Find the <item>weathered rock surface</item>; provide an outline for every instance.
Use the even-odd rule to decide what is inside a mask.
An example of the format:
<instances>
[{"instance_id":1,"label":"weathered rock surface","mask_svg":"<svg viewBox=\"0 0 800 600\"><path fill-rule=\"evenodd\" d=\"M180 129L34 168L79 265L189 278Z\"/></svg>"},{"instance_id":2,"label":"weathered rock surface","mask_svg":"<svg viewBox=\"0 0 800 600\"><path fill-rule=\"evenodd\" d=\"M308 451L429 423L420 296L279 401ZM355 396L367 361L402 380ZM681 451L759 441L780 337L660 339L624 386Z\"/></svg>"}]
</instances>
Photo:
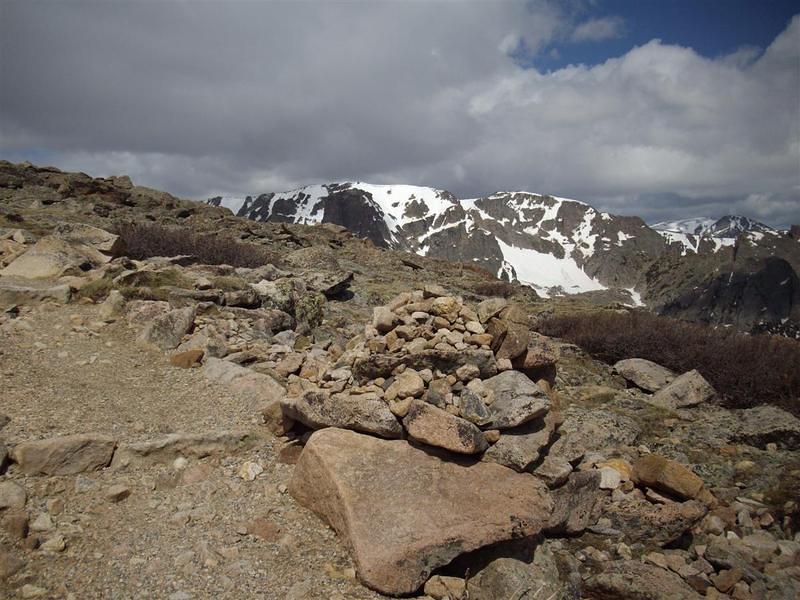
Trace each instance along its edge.
<instances>
[{"instance_id":1,"label":"weathered rock surface","mask_svg":"<svg viewBox=\"0 0 800 600\"><path fill-rule=\"evenodd\" d=\"M18 484L12 481L2 481L0 484L0 510L7 509L19 509L24 508L27 498L27 494L24 488Z\"/></svg>"},{"instance_id":2,"label":"weathered rock surface","mask_svg":"<svg viewBox=\"0 0 800 600\"><path fill-rule=\"evenodd\" d=\"M361 581L371 588L390 595L408 594L418 589L428 578L432 570L447 563L460 554L498 541L532 535L539 531L549 516L552 505L546 490L535 478L510 471L498 465L480 462L468 465L439 459L400 441L386 441L340 429L325 429L312 435L295 469L289 490L295 499L324 518L344 537L351 549Z\"/></svg>"},{"instance_id":3,"label":"weathered rock surface","mask_svg":"<svg viewBox=\"0 0 800 600\"><path fill-rule=\"evenodd\" d=\"M551 564L528 563L515 558L502 557L494 560L468 580L469 600L491 600L564 598L563 586L559 578L559 571Z\"/></svg>"},{"instance_id":4,"label":"weathered rock surface","mask_svg":"<svg viewBox=\"0 0 800 600\"><path fill-rule=\"evenodd\" d=\"M505 371L495 376L487 379L482 384L494 394L494 401L489 408L491 428L504 429L516 427L543 415L549 410L549 400L545 392L525 375L517 371Z\"/></svg>"},{"instance_id":5,"label":"weathered rock surface","mask_svg":"<svg viewBox=\"0 0 800 600\"><path fill-rule=\"evenodd\" d=\"M307 390L302 396L287 398L281 401L285 413L290 417L314 429L333 427L355 430L388 438L399 438L402 434L402 427L385 402L373 393L357 394L342 393L332 394L325 389Z\"/></svg>"},{"instance_id":6,"label":"weathered rock surface","mask_svg":"<svg viewBox=\"0 0 800 600\"><path fill-rule=\"evenodd\" d=\"M178 457L202 458L207 456L232 454L237 451L249 448L258 443L260 438L256 435L247 431L232 431L224 430L205 433L179 433L169 434L160 438L129 444L121 444L114 455L111 467L116 468L122 468L136 461L145 461L155 463L167 463Z\"/></svg>"},{"instance_id":7,"label":"weathered rock surface","mask_svg":"<svg viewBox=\"0 0 800 600\"><path fill-rule=\"evenodd\" d=\"M602 573L592 576L585 582L584 597L590 599L649 600L694 600L700 597L681 577L670 571L642 562L631 560L619 560L606 564Z\"/></svg>"},{"instance_id":8,"label":"weathered rock surface","mask_svg":"<svg viewBox=\"0 0 800 600\"><path fill-rule=\"evenodd\" d=\"M494 297L496 298L489 298L481 302L477 306L477 313L481 323L487 323L492 318L500 314L503 309L507 307L508 303L504 298Z\"/></svg>"},{"instance_id":9,"label":"weathered rock surface","mask_svg":"<svg viewBox=\"0 0 800 600\"><path fill-rule=\"evenodd\" d=\"M527 372L539 372L548 367L553 367L558 360L559 356L558 350L555 344L547 337L531 331L525 351L513 360L513 364L514 368Z\"/></svg>"},{"instance_id":10,"label":"weathered rock surface","mask_svg":"<svg viewBox=\"0 0 800 600\"><path fill-rule=\"evenodd\" d=\"M72 244L55 236L45 236L0 272L3 276L15 276L30 279L40 279L55 278L65 275L79 275L87 269L106 263L111 259L90 246L79 244Z\"/></svg>"},{"instance_id":11,"label":"weathered rock surface","mask_svg":"<svg viewBox=\"0 0 800 600\"><path fill-rule=\"evenodd\" d=\"M494 462L521 472L529 470L540 458L540 453L550 442L560 422L560 416L550 413L543 418L532 421L517 429L505 432L496 443L489 448L483 456L482 460Z\"/></svg>"},{"instance_id":12,"label":"weathered rock surface","mask_svg":"<svg viewBox=\"0 0 800 600\"><path fill-rule=\"evenodd\" d=\"M593 470L572 473L565 484L560 488L552 492L554 508L546 528L549 533L562 533L570 535L580 533L589 525L593 524L599 515L599 504L603 493L599 490L600 478L600 471Z\"/></svg>"},{"instance_id":13,"label":"weathered rock surface","mask_svg":"<svg viewBox=\"0 0 800 600\"><path fill-rule=\"evenodd\" d=\"M632 358L619 361L613 366L614 370L636 386L648 392L655 392L663 388L674 380L676 376L674 372L654 362L640 358Z\"/></svg>"},{"instance_id":14,"label":"weathered rock surface","mask_svg":"<svg viewBox=\"0 0 800 600\"><path fill-rule=\"evenodd\" d=\"M686 502L671 502L667 504L652 504L630 493L625 499L610 504L603 513L611 520L612 528L622 531L628 543L650 543L663 546L677 539L704 517L707 512L707 507L694 499Z\"/></svg>"},{"instance_id":15,"label":"weathered rock surface","mask_svg":"<svg viewBox=\"0 0 800 600\"><path fill-rule=\"evenodd\" d=\"M481 431L472 423L426 402L418 400L413 400L405 417L403 423L411 439L462 454L473 454L481 452L487 448L488 444Z\"/></svg>"},{"instance_id":16,"label":"weathered rock surface","mask_svg":"<svg viewBox=\"0 0 800 600\"><path fill-rule=\"evenodd\" d=\"M0 308L3 308L15 305L22 305L50 301L65 304L69 302L72 295L72 291L69 285L64 284L40 288L36 287L24 286L2 283L0 286Z\"/></svg>"},{"instance_id":17,"label":"weathered rock surface","mask_svg":"<svg viewBox=\"0 0 800 600\"><path fill-rule=\"evenodd\" d=\"M156 316L152 321L148 323L139 335L140 340L154 345L163 350L174 349L181 343L183 336L191 331L196 313L196 307L188 307L184 308L171 310L164 314Z\"/></svg>"},{"instance_id":18,"label":"weathered rock surface","mask_svg":"<svg viewBox=\"0 0 800 600\"><path fill-rule=\"evenodd\" d=\"M278 399L282 399L286 393L284 387L273 378L268 375L262 374L228 361L211 357L206 357L202 371L206 378L227 386L234 391L265 401Z\"/></svg>"},{"instance_id":19,"label":"weathered rock surface","mask_svg":"<svg viewBox=\"0 0 800 600\"><path fill-rule=\"evenodd\" d=\"M696 406L708 401L716 395L716 391L702 376L697 370L692 370L679 376L655 393L649 400L652 404L665 408L672 409L684 408Z\"/></svg>"},{"instance_id":20,"label":"weathered rock surface","mask_svg":"<svg viewBox=\"0 0 800 600\"><path fill-rule=\"evenodd\" d=\"M745 444L764 449L768 443L774 443L780 448L793 451L800 450L800 419L789 413L774 406L764 405L740 411L738 415L739 423L731 438L732 441Z\"/></svg>"},{"instance_id":21,"label":"weathered rock surface","mask_svg":"<svg viewBox=\"0 0 800 600\"><path fill-rule=\"evenodd\" d=\"M110 463L117 443L113 438L99 434L77 434L40 440L24 442L15 446L11 454L12 458L26 474L70 475L102 468Z\"/></svg>"},{"instance_id":22,"label":"weathered rock surface","mask_svg":"<svg viewBox=\"0 0 800 600\"><path fill-rule=\"evenodd\" d=\"M640 432L640 428L633 419L610 411L602 410L588 410L569 407L566 418L559 430L560 436L550 449L550 456L561 456L571 463L578 461L587 451L602 451L603 449L632 444Z\"/></svg>"},{"instance_id":23,"label":"weathered rock surface","mask_svg":"<svg viewBox=\"0 0 800 600\"><path fill-rule=\"evenodd\" d=\"M96 227L82 223L62 222L57 224L54 230L54 234L58 237L68 242L89 246L103 253L113 257L120 256L125 250L124 244L121 238L117 235Z\"/></svg>"}]
</instances>

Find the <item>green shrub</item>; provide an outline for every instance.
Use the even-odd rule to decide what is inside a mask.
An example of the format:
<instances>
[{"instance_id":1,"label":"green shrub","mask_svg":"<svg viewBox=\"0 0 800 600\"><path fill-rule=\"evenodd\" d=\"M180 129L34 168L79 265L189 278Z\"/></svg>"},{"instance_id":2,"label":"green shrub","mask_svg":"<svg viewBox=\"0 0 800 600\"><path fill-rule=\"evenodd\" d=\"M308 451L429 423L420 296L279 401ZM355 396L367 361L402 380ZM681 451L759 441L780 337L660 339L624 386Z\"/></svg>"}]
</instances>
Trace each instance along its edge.
<instances>
[{"instance_id":1,"label":"green shrub","mask_svg":"<svg viewBox=\"0 0 800 600\"><path fill-rule=\"evenodd\" d=\"M732 408L746 408L761 404L773 404L800 416L800 342L775 336L742 334L731 330L680 321L639 311L630 313L599 311L590 313L552 316L542 321L538 327L540 333L559 338L579 346L596 358L611 364L623 359L637 357L653 361L679 373L697 369L716 389L723 405Z\"/></svg>"}]
</instances>

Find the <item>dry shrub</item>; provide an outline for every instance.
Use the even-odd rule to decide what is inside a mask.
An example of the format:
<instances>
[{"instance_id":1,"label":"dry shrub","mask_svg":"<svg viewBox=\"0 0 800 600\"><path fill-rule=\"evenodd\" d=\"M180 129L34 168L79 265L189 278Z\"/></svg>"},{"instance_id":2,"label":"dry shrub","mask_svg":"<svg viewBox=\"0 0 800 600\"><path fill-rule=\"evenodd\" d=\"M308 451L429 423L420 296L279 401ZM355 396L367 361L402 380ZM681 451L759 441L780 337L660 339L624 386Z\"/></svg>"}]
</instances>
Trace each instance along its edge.
<instances>
[{"instance_id":1,"label":"dry shrub","mask_svg":"<svg viewBox=\"0 0 800 600\"><path fill-rule=\"evenodd\" d=\"M461 266L466 270L474 273L484 278L489 279L494 279L495 275L487 269L479 265L472 263L461 263Z\"/></svg>"},{"instance_id":2,"label":"dry shrub","mask_svg":"<svg viewBox=\"0 0 800 600\"><path fill-rule=\"evenodd\" d=\"M476 283L472 289L475 294L486 297L498 297L509 298L516 292L518 288L507 282L499 280Z\"/></svg>"},{"instance_id":3,"label":"dry shrub","mask_svg":"<svg viewBox=\"0 0 800 600\"><path fill-rule=\"evenodd\" d=\"M790 339L767 335L748 335L729 330L675 320L643 312L621 313L604 311L582 314L551 316L539 325L540 332L576 344L596 358L611 364L623 359L637 357L650 360L680 373L696 368L718 391L722 404L730 408L746 408L761 404L773 404L800 416L800 343Z\"/></svg>"},{"instance_id":4,"label":"dry shrub","mask_svg":"<svg viewBox=\"0 0 800 600\"><path fill-rule=\"evenodd\" d=\"M225 264L237 267L257 267L277 262L274 253L258 245L242 242L225 235L198 233L186 228L166 227L154 224L124 224L118 227L118 233L125 242L128 256L138 260L158 256L171 256L190 255L196 257L198 261L204 264Z\"/></svg>"}]
</instances>

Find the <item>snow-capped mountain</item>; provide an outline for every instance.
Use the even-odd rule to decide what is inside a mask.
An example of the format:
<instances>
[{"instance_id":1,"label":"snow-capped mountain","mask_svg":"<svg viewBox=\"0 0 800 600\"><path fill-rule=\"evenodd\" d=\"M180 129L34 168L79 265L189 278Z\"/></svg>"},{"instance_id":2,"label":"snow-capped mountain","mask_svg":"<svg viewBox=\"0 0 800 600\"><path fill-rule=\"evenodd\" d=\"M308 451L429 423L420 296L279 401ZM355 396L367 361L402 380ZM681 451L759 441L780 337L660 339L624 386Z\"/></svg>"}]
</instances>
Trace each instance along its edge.
<instances>
[{"instance_id":1,"label":"snow-capped mountain","mask_svg":"<svg viewBox=\"0 0 800 600\"><path fill-rule=\"evenodd\" d=\"M477 264L506 280L516 280L534 287L543 295L601 290L609 287L634 289L641 267L640 256L665 250L665 241L639 218L612 216L579 201L527 192L498 192L486 197L460 200L447 191L409 185L376 185L359 182L306 186L292 191L242 198L216 197L208 203L228 208L238 215L261 221L278 221L308 224L330 222L341 225L381 246L414 252L418 254Z\"/></svg>"},{"instance_id":2,"label":"snow-capped mountain","mask_svg":"<svg viewBox=\"0 0 800 600\"><path fill-rule=\"evenodd\" d=\"M745 234L758 241L765 234L778 234L776 230L764 224L743 216L727 215L717 219L702 217L656 223L651 227L657 231L669 242L681 245L683 253L690 252L698 253L705 250L715 252L725 247L733 246L741 235Z\"/></svg>"},{"instance_id":3,"label":"snow-capped mountain","mask_svg":"<svg viewBox=\"0 0 800 600\"><path fill-rule=\"evenodd\" d=\"M445 190L407 185L374 185L359 181L308 186L285 192L242 197L215 197L206 202L227 208L239 216L256 220L305 224L334 223L379 246L480 266L502 279L530 284L542 296L589 293L599 300L627 297L629 305L642 305L664 314L705 322L729 324L748 331L800 321L800 237L791 232L781 232L744 217L727 216L720 219L694 218L648 226L639 218L607 214L580 201L523 191L500 192L481 198L459 199ZM612 290L614 294L598 294L603 290Z\"/></svg>"}]
</instances>

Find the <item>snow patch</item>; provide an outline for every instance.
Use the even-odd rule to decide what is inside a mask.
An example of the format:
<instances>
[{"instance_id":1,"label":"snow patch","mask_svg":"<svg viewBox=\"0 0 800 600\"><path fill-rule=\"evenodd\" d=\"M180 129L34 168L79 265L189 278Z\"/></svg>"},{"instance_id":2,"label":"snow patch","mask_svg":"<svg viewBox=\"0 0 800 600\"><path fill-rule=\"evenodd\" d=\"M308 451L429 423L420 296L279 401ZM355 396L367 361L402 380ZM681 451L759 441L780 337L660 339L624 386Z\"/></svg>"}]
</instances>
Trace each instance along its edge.
<instances>
[{"instance_id":1,"label":"snow patch","mask_svg":"<svg viewBox=\"0 0 800 600\"><path fill-rule=\"evenodd\" d=\"M560 259L550 254L542 253L532 249L525 249L509 245L497 238L505 262L513 268L519 281L533 286L539 289L547 289L555 287L562 287L565 292L570 294L607 289L602 284L587 275L572 258L566 258ZM501 273L509 274L508 270L501 269Z\"/></svg>"}]
</instances>

